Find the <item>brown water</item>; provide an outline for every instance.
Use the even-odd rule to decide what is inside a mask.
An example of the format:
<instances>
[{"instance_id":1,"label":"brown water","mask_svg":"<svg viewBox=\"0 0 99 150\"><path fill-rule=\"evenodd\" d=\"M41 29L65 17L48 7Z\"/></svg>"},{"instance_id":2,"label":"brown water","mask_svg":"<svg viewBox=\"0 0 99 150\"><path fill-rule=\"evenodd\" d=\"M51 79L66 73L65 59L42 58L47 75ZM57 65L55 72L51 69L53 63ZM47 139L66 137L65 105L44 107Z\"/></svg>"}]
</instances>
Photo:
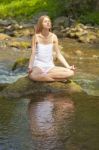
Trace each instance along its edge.
<instances>
[{"instance_id":1,"label":"brown water","mask_svg":"<svg viewBox=\"0 0 99 150\"><path fill-rule=\"evenodd\" d=\"M66 41L62 40L61 43L64 47L65 54L67 59L70 64L74 64L76 66L76 70L74 79L77 83L81 85L81 86L85 91L86 92L90 95L99 96L99 44L89 44L79 43L74 40L72 40L72 42L68 39L64 40Z\"/></svg>"},{"instance_id":2,"label":"brown water","mask_svg":"<svg viewBox=\"0 0 99 150\"><path fill-rule=\"evenodd\" d=\"M60 43L64 46L64 52L66 50L66 57L70 64L75 64L77 70L74 78L72 79L76 82L81 85L85 92L86 93L79 94L69 95L71 94L66 95L62 93L60 94L56 93L52 94L51 93L47 94L29 95L28 97L24 97L19 99L8 99L0 98L0 150L99 150L99 68L99 45L91 45L78 43L73 40L71 41L67 39L64 41L63 39ZM82 54L77 54L76 51L81 49ZM9 65L7 66L12 66L11 65L9 60ZM5 71L6 69L6 65L5 65ZM3 58L1 62L3 62ZM4 66L4 62L2 66Z\"/></svg>"}]
</instances>

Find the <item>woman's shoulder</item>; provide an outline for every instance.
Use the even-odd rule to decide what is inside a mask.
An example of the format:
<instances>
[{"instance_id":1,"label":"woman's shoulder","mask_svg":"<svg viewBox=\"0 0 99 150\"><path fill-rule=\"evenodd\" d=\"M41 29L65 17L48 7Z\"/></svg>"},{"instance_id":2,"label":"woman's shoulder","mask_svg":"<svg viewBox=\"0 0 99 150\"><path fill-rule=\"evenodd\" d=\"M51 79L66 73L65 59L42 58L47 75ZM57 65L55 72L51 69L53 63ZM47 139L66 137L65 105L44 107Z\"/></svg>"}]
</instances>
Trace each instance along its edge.
<instances>
[{"instance_id":1,"label":"woman's shoulder","mask_svg":"<svg viewBox=\"0 0 99 150\"><path fill-rule=\"evenodd\" d=\"M34 41L36 44L38 41L38 36L39 35L35 34L32 36L32 43Z\"/></svg>"},{"instance_id":2,"label":"woman's shoulder","mask_svg":"<svg viewBox=\"0 0 99 150\"><path fill-rule=\"evenodd\" d=\"M40 35L39 33L35 33L32 37L32 39L33 39L37 40Z\"/></svg>"},{"instance_id":3,"label":"woman's shoulder","mask_svg":"<svg viewBox=\"0 0 99 150\"><path fill-rule=\"evenodd\" d=\"M57 35L54 33L52 33L53 38L57 39Z\"/></svg>"},{"instance_id":4,"label":"woman's shoulder","mask_svg":"<svg viewBox=\"0 0 99 150\"><path fill-rule=\"evenodd\" d=\"M59 40L58 39L57 35L54 33L52 33L53 39L55 41Z\"/></svg>"},{"instance_id":5,"label":"woman's shoulder","mask_svg":"<svg viewBox=\"0 0 99 150\"><path fill-rule=\"evenodd\" d=\"M36 33L32 36L35 38L39 36L41 34L37 33Z\"/></svg>"}]
</instances>

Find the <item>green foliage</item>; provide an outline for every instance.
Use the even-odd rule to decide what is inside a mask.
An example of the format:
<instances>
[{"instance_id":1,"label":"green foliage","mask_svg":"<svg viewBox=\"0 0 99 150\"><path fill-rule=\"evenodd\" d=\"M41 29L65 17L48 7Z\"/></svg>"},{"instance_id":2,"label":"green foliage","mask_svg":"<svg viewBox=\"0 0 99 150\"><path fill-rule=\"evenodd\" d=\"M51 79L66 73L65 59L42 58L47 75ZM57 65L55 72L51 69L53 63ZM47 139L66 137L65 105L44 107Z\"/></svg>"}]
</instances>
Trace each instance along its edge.
<instances>
[{"instance_id":1,"label":"green foliage","mask_svg":"<svg viewBox=\"0 0 99 150\"><path fill-rule=\"evenodd\" d=\"M99 24L99 13L95 11L97 9L99 4L98 0L62 0L0 0L0 18L6 18L10 17L23 20L24 19L29 19L33 17L33 15L39 12L44 11L42 12L46 11L51 18L54 18L61 15L70 16L72 16L72 18L79 20L84 23L86 23Z\"/></svg>"},{"instance_id":2,"label":"green foliage","mask_svg":"<svg viewBox=\"0 0 99 150\"><path fill-rule=\"evenodd\" d=\"M86 24L87 23L88 24L89 23L93 25L98 24L99 24L99 13L97 12L91 12L89 13L85 14L87 15L81 15L79 18L79 19L81 22Z\"/></svg>"},{"instance_id":3,"label":"green foliage","mask_svg":"<svg viewBox=\"0 0 99 150\"><path fill-rule=\"evenodd\" d=\"M33 6L34 6L37 1L38 0L32 0L34 1L30 0L29 1L25 0L19 0L21 1L17 0L14 0L10 2L10 0L9 0L9 4L8 2L7 4L8 0L4 0L3 3L0 4L0 16L1 18L5 18L10 16L11 17L15 17L19 18L22 17L20 18L25 17L29 14L28 13L32 12L31 11Z\"/></svg>"},{"instance_id":4,"label":"green foliage","mask_svg":"<svg viewBox=\"0 0 99 150\"><path fill-rule=\"evenodd\" d=\"M54 17L60 14L62 10L63 9L59 9L60 3L56 1L58 0L49 0L51 1L45 0L20 0L21 1L17 0L12 0L14 1L8 0L3 0L5 1L0 0L3 1L0 4L0 18L12 17L16 17L16 19L19 18L31 18L33 15L34 14L41 11L47 11L49 15L52 15L50 16Z\"/></svg>"}]
</instances>

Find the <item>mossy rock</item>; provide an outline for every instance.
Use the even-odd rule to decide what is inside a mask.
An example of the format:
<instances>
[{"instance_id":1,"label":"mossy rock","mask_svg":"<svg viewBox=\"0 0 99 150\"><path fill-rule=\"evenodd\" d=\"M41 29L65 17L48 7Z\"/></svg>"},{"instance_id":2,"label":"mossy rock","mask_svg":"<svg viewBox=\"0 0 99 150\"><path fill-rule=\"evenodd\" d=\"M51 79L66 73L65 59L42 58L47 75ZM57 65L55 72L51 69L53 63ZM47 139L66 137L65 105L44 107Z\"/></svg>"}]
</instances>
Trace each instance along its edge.
<instances>
[{"instance_id":1,"label":"mossy rock","mask_svg":"<svg viewBox=\"0 0 99 150\"><path fill-rule=\"evenodd\" d=\"M0 33L0 40L7 40L11 38L11 37L3 33Z\"/></svg>"},{"instance_id":2,"label":"mossy rock","mask_svg":"<svg viewBox=\"0 0 99 150\"><path fill-rule=\"evenodd\" d=\"M75 23L75 27L79 29L82 28L82 29L86 29L86 26L85 25L81 23L77 23L76 25Z\"/></svg>"},{"instance_id":3,"label":"mossy rock","mask_svg":"<svg viewBox=\"0 0 99 150\"><path fill-rule=\"evenodd\" d=\"M19 58L19 60L18 58L12 67L12 71L16 70L17 68L21 68L26 67L28 62L29 62L29 58Z\"/></svg>"},{"instance_id":4,"label":"mossy rock","mask_svg":"<svg viewBox=\"0 0 99 150\"><path fill-rule=\"evenodd\" d=\"M76 32L75 35L75 37L79 38L79 37L83 35L83 32Z\"/></svg>"},{"instance_id":5,"label":"mossy rock","mask_svg":"<svg viewBox=\"0 0 99 150\"><path fill-rule=\"evenodd\" d=\"M96 37L94 34L88 33L89 34L79 37L78 41L79 40L80 42L87 43L91 43L95 42L97 38Z\"/></svg>"},{"instance_id":6,"label":"mossy rock","mask_svg":"<svg viewBox=\"0 0 99 150\"><path fill-rule=\"evenodd\" d=\"M93 33L89 32L88 34L88 38L91 40L96 40L96 35Z\"/></svg>"},{"instance_id":7,"label":"mossy rock","mask_svg":"<svg viewBox=\"0 0 99 150\"><path fill-rule=\"evenodd\" d=\"M75 38L76 36L74 32L70 32L68 36L71 38Z\"/></svg>"},{"instance_id":8,"label":"mossy rock","mask_svg":"<svg viewBox=\"0 0 99 150\"><path fill-rule=\"evenodd\" d=\"M77 93L82 92L83 92L82 88L74 82L69 80L70 81L66 83L58 82L39 82L30 80L26 74L26 77L23 77L18 80L17 81L13 83L8 85L3 91L1 91L0 95L4 97L11 98L11 97L16 98L28 96L28 95L33 94L47 93L51 92L52 93L56 93L63 92L69 94Z\"/></svg>"},{"instance_id":9,"label":"mossy rock","mask_svg":"<svg viewBox=\"0 0 99 150\"><path fill-rule=\"evenodd\" d=\"M0 33L4 33L5 29L0 27Z\"/></svg>"},{"instance_id":10,"label":"mossy rock","mask_svg":"<svg viewBox=\"0 0 99 150\"><path fill-rule=\"evenodd\" d=\"M96 34L99 39L99 31L98 29Z\"/></svg>"},{"instance_id":11,"label":"mossy rock","mask_svg":"<svg viewBox=\"0 0 99 150\"><path fill-rule=\"evenodd\" d=\"M79 31L75 32L75 37L79 38L79 37L83 36L87 36L88 32L87 30L82 30L84 31Z\"/></svg>"},{"instance_id":12,"label":"mossy rock","mask_svg":"<svg viewBox=\"0 0 99 150\"><path fill-rule=\"evenodd\" d=\"M11 47L15 47L19 49L26 49L31 47L31 45L29 41L9 41L7 45Z\"/></svg>"},{"instance_id":13,"label":"mossy rock","mask_svg":"<svg viewBox=\"0 0 99 150\"><path fill-rule=\"evenodd\" d=\"M8 83L4 84L0 84L0 91L4 90L4 87L5 89L8 85Z\"/></svg>"},{"instance_id":14,"label":"mossy rock","mask_svg":"<svg viewBox=\"0 0 99 150\"><path fill-rule=\"evenodd\" d=\"M89 43L90 41L90 39L86 36L80 36L78 39L79 42L85 43Z\"/></svg>"},{"instance_id":15,"label":"mossy rock","mask_svg":"<svg viewBox=\"0 0 99 150\"><path fill-rule=\"evenodd\" d=\"M25 37L32 36L34 34L34 30L33 27L31 28L25 28L18 30L14 31L14 35L17 37L18 37L27 36Z\"/></svg>"}]
</instances>

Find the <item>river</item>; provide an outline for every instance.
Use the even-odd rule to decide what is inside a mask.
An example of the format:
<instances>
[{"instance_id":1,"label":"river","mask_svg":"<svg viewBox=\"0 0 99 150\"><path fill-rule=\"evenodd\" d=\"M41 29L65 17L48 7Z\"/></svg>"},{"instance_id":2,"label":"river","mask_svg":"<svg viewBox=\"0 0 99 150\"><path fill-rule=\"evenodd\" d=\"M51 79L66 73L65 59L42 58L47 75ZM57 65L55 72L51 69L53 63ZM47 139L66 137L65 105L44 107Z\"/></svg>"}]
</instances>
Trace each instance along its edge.
<instances>
[{"instance_id":1,"label":"river","mask_svg":"<svg viewBox=\"0 0 99 150\"><path fill-rule=\"evenodd\" d=\"M66 39L61 39L60 44L64 47L63 50L65 53L67 59L70 64L75 64L76 68L76 72L73 80L82 87L85 93L79 93L74 95L61 93L52 94L52 93L37 95L30 95L26 97L15 99L0 98L0 150L61 150L99 150L99 116L98 118L99 110L99 45L93 44L87 44L79 43L74 40ZM3 49L0 52L0 83L10 83L14 82L21 77L26 75L26 70L17 70L13 73L11 70L12 65L18 57L27 56L31 53L27 51L19 51L15 49L13 50Z\"/></svg>"}]
</instances>

